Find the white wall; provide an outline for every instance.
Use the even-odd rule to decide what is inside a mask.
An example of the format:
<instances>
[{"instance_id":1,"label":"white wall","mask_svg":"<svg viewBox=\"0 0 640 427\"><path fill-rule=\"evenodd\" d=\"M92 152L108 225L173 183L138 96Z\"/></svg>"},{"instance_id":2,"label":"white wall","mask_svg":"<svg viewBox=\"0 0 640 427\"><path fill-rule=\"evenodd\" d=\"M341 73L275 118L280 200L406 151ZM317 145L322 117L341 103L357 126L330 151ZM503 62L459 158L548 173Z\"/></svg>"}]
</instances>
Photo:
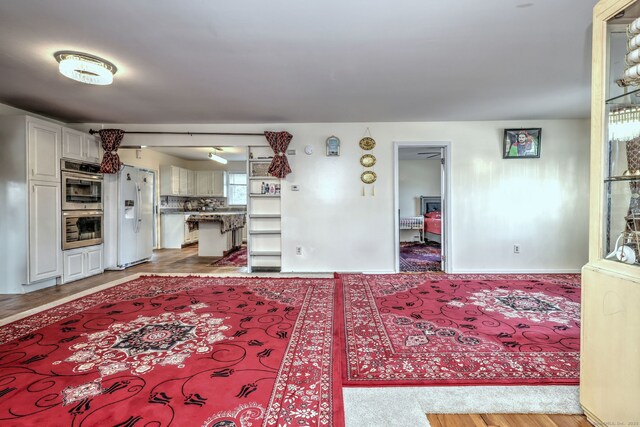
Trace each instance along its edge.
<instances>
[{"instance_id":1,"label":"white wall","mask_svg":"<svg viewBox=\"0 0 640 427\"><path fill-rule=\"evenodd\" d=\"M398 180L399 190L399 201L400 217L406 217L419 216L421 208L420 203L420 196L439 196L441 191L440 187L441 183L441 166L440 159L399 160Z\"/></svg>"},{"instance_id":2,"label":"white wall","mask_svg":"<svg viewBox=\"0 0 640 427\"><path fill-rule=\"evenodd\" d=\"M226 125L108 125L131 130L214 132L261 132L267 130L287 130L294 136L290 148L297 149L297 155L288 157L293 171L283 182L282 199L282 270L298 272L329 271L394 271L393 145L393 141L451 142L451 234L448 239L452 252L450 267L452 272L540 272L577 271L587 262L587 215L589 164L589 122L585 120L526 120L522 121L391 123L240 124ZM542 127L541 157L537 159L501 159L501 144L504 128ZM124 145L177 144L211 146L265 144L263 137L199 137L126 135ZM359 179L362 170L359 159L363 152L357 145L368 127L377 144L372 153L378 158L374 170L379 178L374 185L364 186ZM342 142L340 157L324 156L326 138L334 133ZM314 155L305 155L303 149L307 144L314 147ZM290 192L291 183L300 185L300 192ZM521 254L513 254L514 243L521 245ZM303 255L295 255L295 246L303 246ZM361 195L366 186L366 196Z\"/></svg>"}]
</instances>

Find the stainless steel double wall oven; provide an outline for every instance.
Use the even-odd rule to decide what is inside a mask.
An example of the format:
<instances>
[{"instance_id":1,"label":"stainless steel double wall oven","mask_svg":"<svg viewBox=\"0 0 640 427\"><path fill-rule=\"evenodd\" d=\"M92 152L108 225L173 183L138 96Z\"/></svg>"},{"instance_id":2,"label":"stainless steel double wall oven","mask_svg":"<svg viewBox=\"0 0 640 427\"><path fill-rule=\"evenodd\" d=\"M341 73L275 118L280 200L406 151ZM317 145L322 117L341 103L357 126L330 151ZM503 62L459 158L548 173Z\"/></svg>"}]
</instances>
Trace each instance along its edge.
<instances>
[{"instance_id":1,"label":"stainless steel double wall oven","mask_svg":"<svg viewBox=\"0 0 640 427\"><path fill-rule=\"evenodd\" d=\"M100 244L103 242L103 178L99 171L100 165L82 162L75 160L63 159L61 163L62 211L62 249L65 250Z\"/></svg>"}]
</instances>

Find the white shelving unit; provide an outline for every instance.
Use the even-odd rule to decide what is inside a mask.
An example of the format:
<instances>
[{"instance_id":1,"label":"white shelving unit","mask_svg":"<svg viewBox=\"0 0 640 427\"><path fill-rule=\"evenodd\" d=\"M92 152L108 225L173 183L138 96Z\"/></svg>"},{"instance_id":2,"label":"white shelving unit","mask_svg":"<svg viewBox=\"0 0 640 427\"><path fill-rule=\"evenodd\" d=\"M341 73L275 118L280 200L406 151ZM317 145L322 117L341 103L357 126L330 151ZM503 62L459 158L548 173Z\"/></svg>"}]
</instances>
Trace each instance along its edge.
<instances>
[{"instance_id":1,"label":"white shelving unit","mask_svg":"<svg viewBox=\"0 0 640 427\"><path fill-rule=\"evenodd\" d=\"M248 163L248 204L247 208L248 220L247 244L248 254L248 272L265 271L280 271L281 267L281 206L280 193L263 193L262 188L264 184L277 185L280 189L280 179L266 175L273 153L269 146L249 146L250 157Z\"/></svg>"}]
</instances>

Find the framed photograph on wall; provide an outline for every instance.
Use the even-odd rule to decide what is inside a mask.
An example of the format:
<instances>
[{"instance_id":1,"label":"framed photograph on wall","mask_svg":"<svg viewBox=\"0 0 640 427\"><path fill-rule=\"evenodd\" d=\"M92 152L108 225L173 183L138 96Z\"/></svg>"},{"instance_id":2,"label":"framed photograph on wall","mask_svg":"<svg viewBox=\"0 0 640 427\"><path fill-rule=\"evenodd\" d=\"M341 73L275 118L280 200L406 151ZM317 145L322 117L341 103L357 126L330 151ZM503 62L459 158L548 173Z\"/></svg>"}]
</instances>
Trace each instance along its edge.
<instances>
[{"instance_id":1,"label":"framed photograph on wall","mask_svg":"<svg viewBox=\"0 0 640 427\"><path fill-rule=\"evenodd\" d=\"M541 132L541 128L528 128L526 129L504 129L503 150L503 159L520 158L540 158Z\"/></svg>"}]
</instances>

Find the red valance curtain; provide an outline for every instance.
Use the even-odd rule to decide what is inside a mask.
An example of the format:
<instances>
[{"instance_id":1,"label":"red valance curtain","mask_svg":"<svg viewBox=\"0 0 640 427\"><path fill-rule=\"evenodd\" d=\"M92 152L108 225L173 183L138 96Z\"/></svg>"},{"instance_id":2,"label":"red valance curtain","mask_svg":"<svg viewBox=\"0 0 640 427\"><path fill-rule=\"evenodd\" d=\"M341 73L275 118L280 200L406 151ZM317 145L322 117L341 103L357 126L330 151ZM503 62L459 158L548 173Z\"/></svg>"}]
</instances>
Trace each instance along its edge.
<instances>
[{"instance_id":1,"label":"red valance curtain","mask_svg":"<svg viewBox=\"0 0 640 427\"><path fill-rule=\"evenodd\" d=\"M279 178L285 178L287 174L292 172L285 154L289 144L293 136L286 131L280 132L274 132L266 131L264 133L266 138L274 152L274 157L268 170L269 175Z\"/></svg>"},{"instance_id":2,"label":"red valance curtain","mask_svg":"<svg viewBox=\"0 0 640 427\"><path fill-rule=\"evenodd\" d=\"M98 131L102 142L102 146L104 153L101 165L100 172L108 174L114 174L119 172L122 164L117 153L125 132L120 129L103 129Z\"/></svg>"}]
</instances>

